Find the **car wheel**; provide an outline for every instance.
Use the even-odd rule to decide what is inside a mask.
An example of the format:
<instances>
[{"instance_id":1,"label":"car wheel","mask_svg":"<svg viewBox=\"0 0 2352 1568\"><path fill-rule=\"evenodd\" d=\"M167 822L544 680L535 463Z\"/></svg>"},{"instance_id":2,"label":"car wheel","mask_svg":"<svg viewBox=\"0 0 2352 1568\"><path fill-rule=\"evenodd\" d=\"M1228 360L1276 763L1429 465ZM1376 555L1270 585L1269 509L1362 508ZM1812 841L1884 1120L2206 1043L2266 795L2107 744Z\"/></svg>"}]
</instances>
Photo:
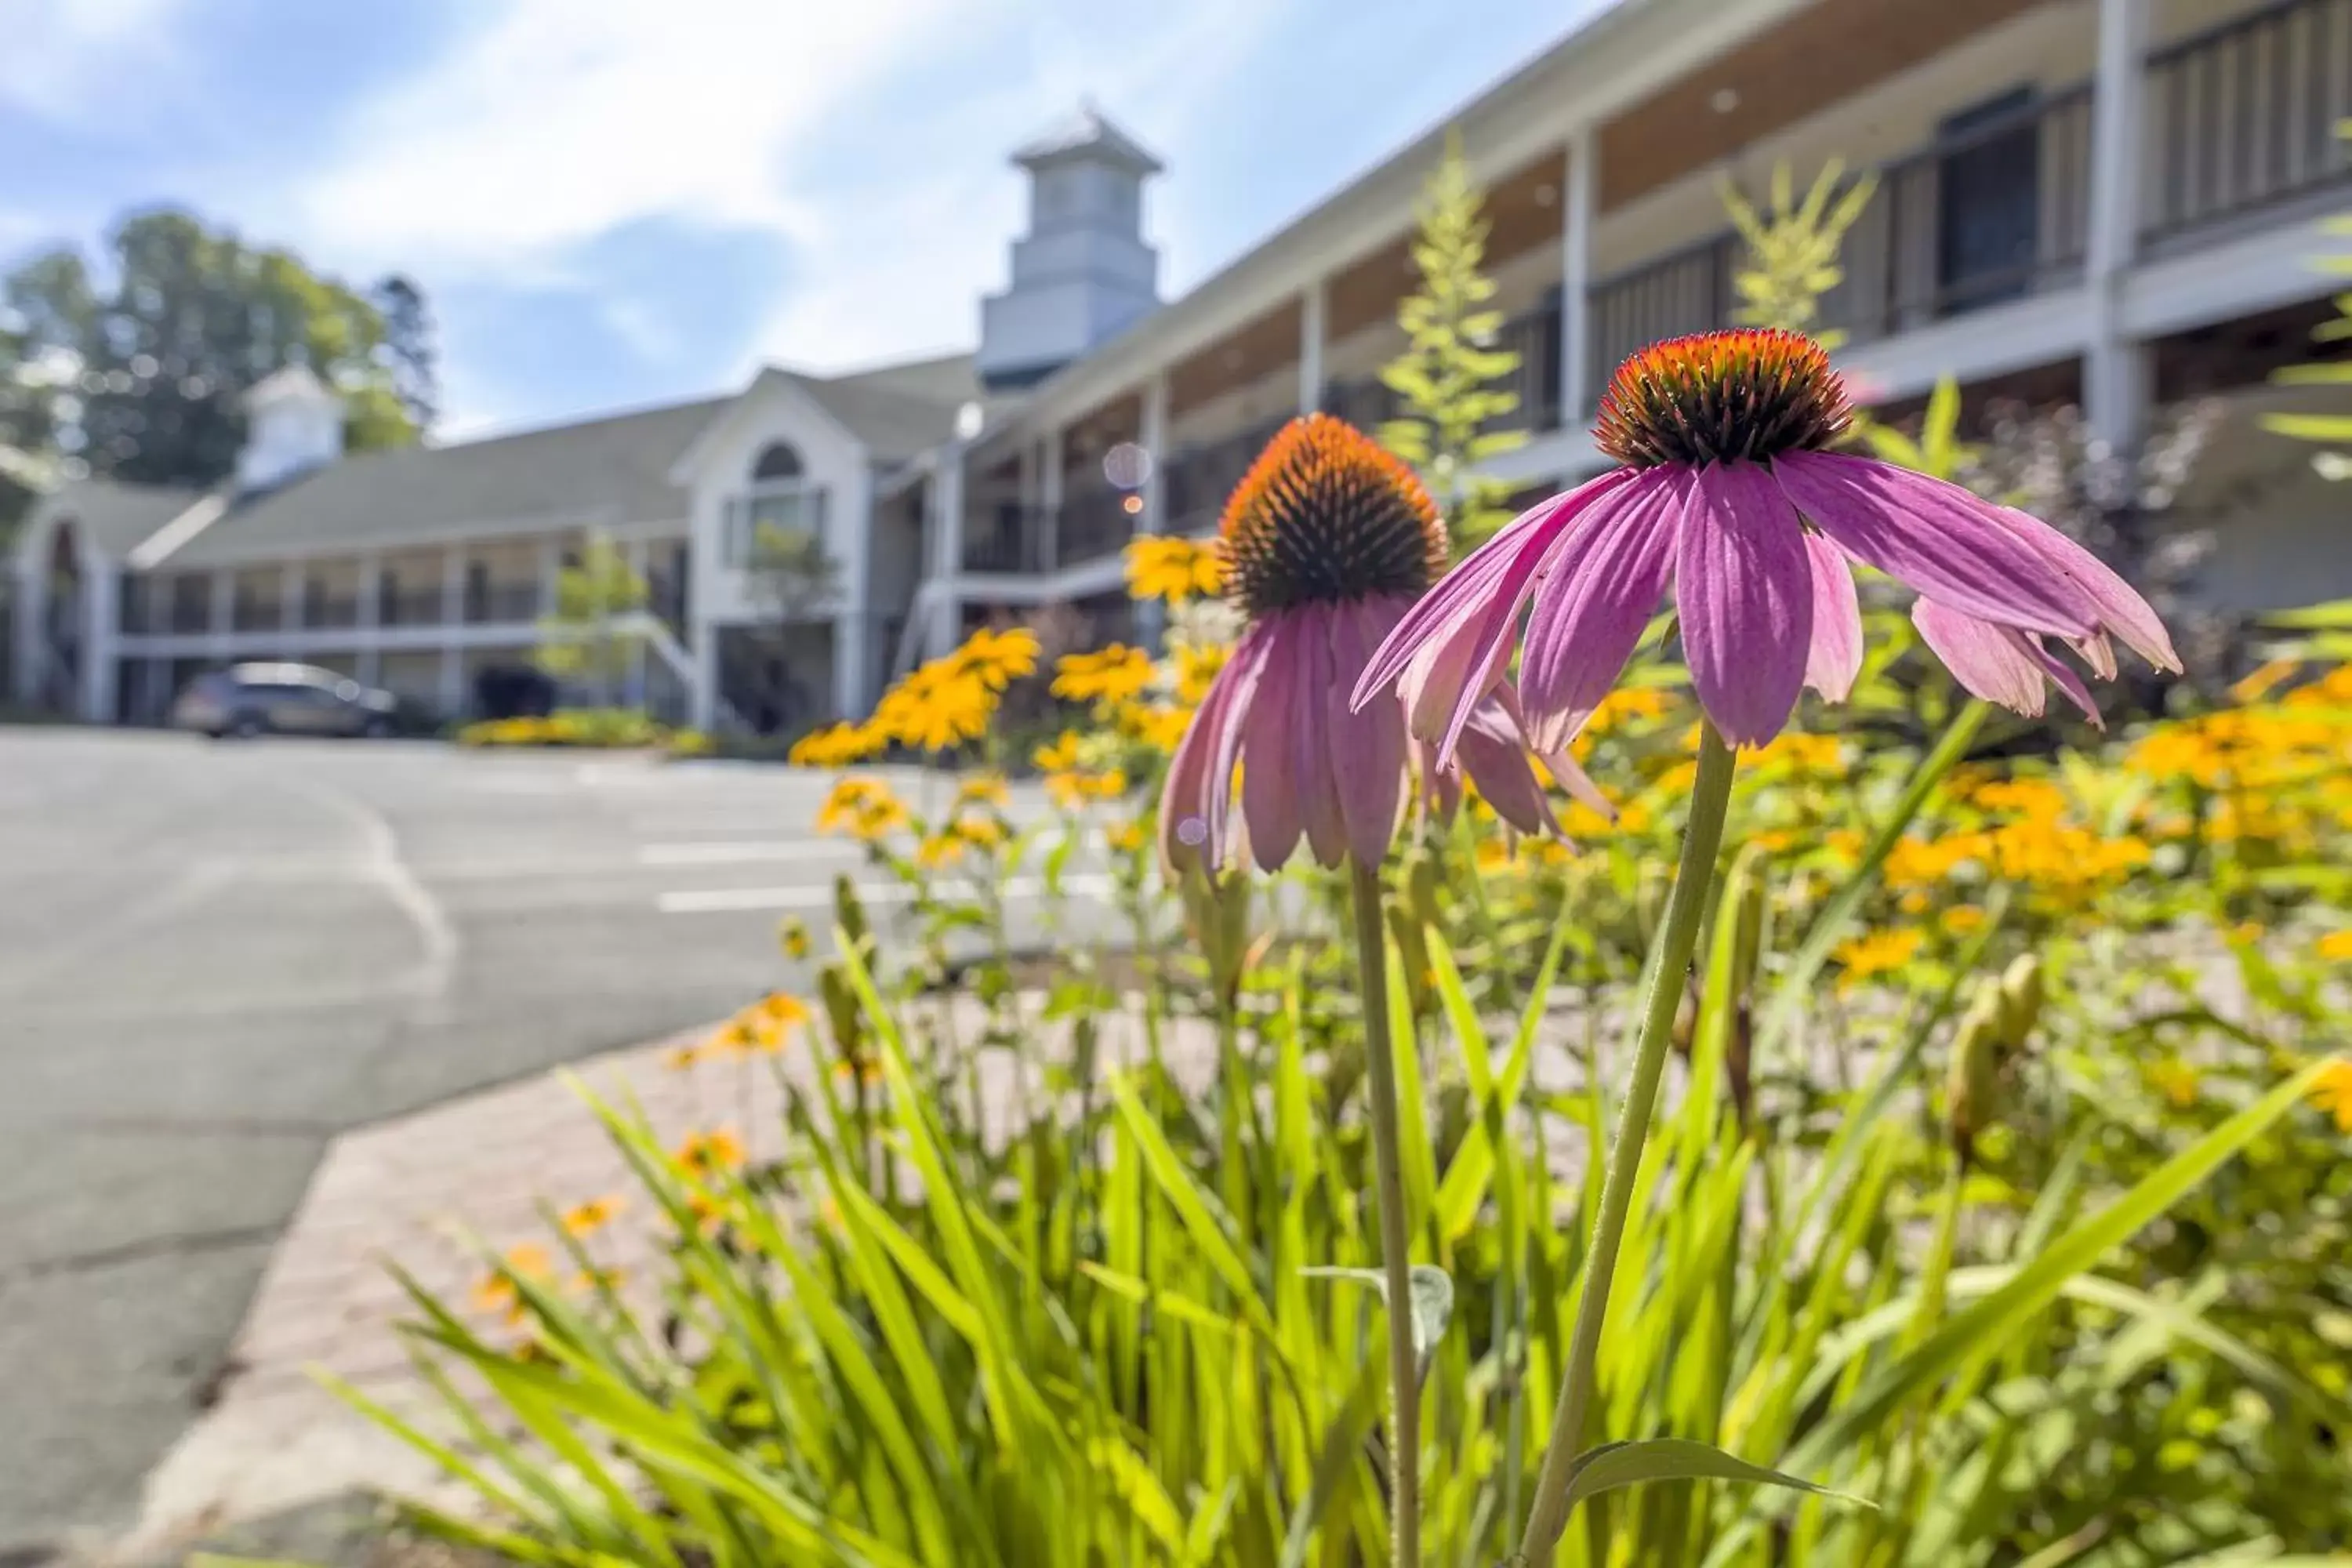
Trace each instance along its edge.
<instances>
[{"instance_id":1,"label":"car wheel","mask_svg":"<svg viewBox=\"0 0 2352 1568\"><path fill-rule=\"evenodd\" d=\"M248 711L239 713L234 717L229 727L229 733L240 739L253 739L261 735L268 730L265 718L257 713Z\"/></svg>"},{"instance_id":2,"label":"car wheel","mask_svg":"<svg viewBox=\"0 0 2352 1568\"><path fill-rule=\"evenodd\" d=\"M387 716L376 715L368 719L362 726L360 732L363 738L380 740L392 738L395 731L392 721Z\"/></svg>"}]
</instances>

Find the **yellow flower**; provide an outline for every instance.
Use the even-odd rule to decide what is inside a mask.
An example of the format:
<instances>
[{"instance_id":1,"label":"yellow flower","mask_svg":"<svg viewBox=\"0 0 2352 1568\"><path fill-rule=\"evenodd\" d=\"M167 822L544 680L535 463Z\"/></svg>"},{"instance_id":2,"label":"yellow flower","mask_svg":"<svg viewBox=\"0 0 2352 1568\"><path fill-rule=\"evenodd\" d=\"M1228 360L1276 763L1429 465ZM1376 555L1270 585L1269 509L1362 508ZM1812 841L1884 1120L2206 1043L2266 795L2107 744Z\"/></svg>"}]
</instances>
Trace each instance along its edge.
<instances>
[{"instance_id":1,"label":"yellow flower","mask_svg":"<svg viewBox=\"0 0 2352 1568\"><path fill-rule=\"evenodd\" d=\"M1947 933L1957 938L1970 935L1980 930L1988 918L1983 909L1970 905L1960 905L1946 910L1941 916L1939 923Z\"/></svg>"},{"instance_id":2,"label":"yellow flower","mask_svg":"<svg viewBox=\"0 0 2352 1568\"><path fill-rule=\"evenodd\" d=\"M780 923L778 933L779 943L786 956L794 961L806 960L812 950L812 937L806 923L796 916L788 916Z\"/></svg>"},{"instance_id":3,"label":"yellow flower","mask_svg":"<svg viewBox=\"0 0 2352 1568\"><path fill-rule=\"evenodd\" d=\"M881 1083L885 1078L885 1071L877 1056L869 1053L854 1060L836 1060L831 1068L834 1078L845 1083L858 1081L870 1086Z\"/></svg>"},{"instance_id":4,"label":"yellow flower","mask_svg":"<svg viewBox=\"0 0 2352 1568\"><path fill-rule=\"evenodd\" d=\"M2318 957L2327 962L2352 962L2352 928L2326 933L2317 940L2315 950Z\"/></svg>"},{"instance_id":5,"label":"yellow flower","mask_svg":"<svg viewBox=\"0 0 2352 1568\"><path fill-rule=\"evenodd\" d=\"M2312 1103L2323 1111L2332 1114L2338 1131L2352 1136L2352 1061L2338 1058L2329 1063L2308 1092Z\"/></svg>"},{"instance_id":6,"label":"yellow flower","mask_svg":"<svg viewBox=\"0 0 2352 1568\"><path fill-rule=\"evenodd\" d=\"M1194 712L1192 707L1154 703L1150 704L1129 704L1119 711L1121 728L1138 740L1160 752L1172 753L1190 724Z\"/></svg>"},{"instance_id":7,"label":"yellow flower","mask_svg":"<svg viewBox=\"0 0 2352 1568\"><path fill-rule=\"evenodd\" d=\"M2228 690L2231 699L2241 704L2252 704L2260 701L2277 687L2294 674L2299 668L2297 661L2279 658L2268 661L2232 685Z\"/></svg>"},{"instance_id":8,"label":"yellow flower","mask_svg":"<svg viewBox=\"0 0 2352 1568\"><path fill-rule=\"evenodd\" d=\"M980 672L961 665L954 655L920 665L877 703L872 726L905 744L927 751L944 750L983 734L996 709L996 690Z\"/></svg>"},{"instance_id":9,"label":"yellow flower","mask_svg":"<svg viewBox=\"0 0 2352 1568\"><path fill-rule=\"evenodd\" d=\"M518 1276L536 1281L545 1280L552 1276L553 1261L546 1247L534 1243L522 1243L507 1250L502 1256L504 1269L487 1272L475 1287L470 1299L476 1310L482 1311L506 1310L510 1319L520 1319L524 1309L514 1279Z\"/></svg>"},{"instance_id":10,"label":"yellow flower","mask_svg":"<svg viewBox=\"0 0 2352 1568\"><path fill-rule=\"evenodd\" d=\"M1608 835L1616 829L1618 824L1582 801L1571 801L1560 815L1561 829L1570 840L1589 839Z\"/></svg>"},{"instance_id":11,"label":"yellow flower","mask_svg":"<svg viewBox=\"0 0 2352 1568\"><path fill-rule=\"evenodd\" d=\"M1067 771L1048 774L1044 782L1049 794L1058 805L1068 810L1077 810L1091 801L1114 799L1124 794L1129 784L1124 770L1111 769L1098 773Z\"/></svg>"},{"instance_id":12,"label":"yellow flower","mask_svg":"<svg viewBox=\"0 0 2352 1568\"><path fill-rule=\"evenodd\" d=\"M1127 574L1130 596L1139 600L1163 599L1171 604L1181 604L1193 596L1221 593L1225 571L1222 550L1214 544L1173 536L1148 535L1135 539L1127 548Z\"/></svg>"},{"instance_id":13,"label":"yellow flower","mask_svg":"<svg viewBox=\"0 0 2352 1568\"><path fill-rule=\"evenodd\" d=\"M975 676L986 686L1000 692L1013 680L1034 673L1041 651L1035 632L1024 627L1000 630L984 627L975 630L961 647L947 656L947 662L957 670Z\"/></svg>"},{"instance_id":14,"label":"yellow flower","mask_svg":"<svg viewBox=\"0 0 2352 1568\"><path fill-rule=\"evenodd\" d=\"M1177 672L1176 689L1179 702L1187 706L1196 706L1205 700L1211 685L1230 659L1232 646L1224 643L1196 644L1188 642L1177 645L1173 658Z\"/></svg>"},{"instance_id":15,"label":"yellow flower","mask_svg":"<svg viewBox=\"0 0 2352 1568\"><path fill-rule=\"evenodd\" d=\"M1144 823L1139 818L1129 821L1110 832L1107 837L1113 849L1130 854L1141 850L1149 842L1149 834Z\"/></svg>"},{"instance_id":16,"label":"yellow flower","mask_svg":"<svg viewBox=\"0 0 2352 1568\"><path fill-rule=\"evenodd\" d=\"M1051 744L1035 749L1033 754L1033 763L1042 772L1050 773L1073 771L1079 765L1081 737L1076 730L1065 730Z\"/></svg>"},{"instance_id":17,"label":"yellow flower","mask_svg":"<svg viewBox=\"0 0 2352 1568\"><path fill-rule=\"evenodd\" d=\"M980 805L1002 809L1009 806L1010 799L1006 783L1001 775L993 773L981 773L966 776L960 782L954 799L954 807L959 808L968 805Z\"/></svg>"},{"instance_id":18,"label":"yellow flower","mask_svg":"<svg viewBox=\"0 0 2352 1568\"><path fill-rule=\"evenodd\" d=\"M1873 931L1842 943L1833 952L1845 970L1839 983L1841 991L1847 990L1875 975L1900 969L1916 956L1924 940L1916 929Z\"/></svg>"},{"instance_id":19,"label":"yellow flower","mask_svg":"<svg viewBox=\"0 0 2352 1568\"><path fill-rule=\"evenodd\" d=\"M674 1152L676 1162L694 1175L702 1176L742 1165L746 1154L740 1142L728 1128L719 1128L688 1134Z\"/></svg>"},{"instance_id":20,"label":"yellow flower","mask_svg":"<svg viewBox=\"0 0 2352 1568\"><path fill-rule=\"evenodd\" d=\"M582 1271L574 1275L569 1283L570 1290L579 1294L587 1294L604 1290L616 1291L626 1282L627 1271L617 1267L605 1267Z\"/></svg>"},{"instance_id":21,"label":"yellow flower","mask_svg":"<svg viewBox=\"0 0 2352 1568\"><path fill-rule=\"evenodd\" d=\"M2178 1059L2158 1062L2147 1068L2147 1076L2151 1083L2168 1103L2179 1109L2188 1109L2197 1102L2200 1078L2193 1068Z\"/></svg>"},{"instance_id":22,"label":"yellow flower","mask_svg":"<svg viewBox=\"0 0 2352 1568\"><path fill-rule=\"evenodd\" d=\"M702 1058L704 1049L699 1044L689 1043L674 1047L664 1052L661 1060L662 1067L674 1071L687 1071L697 1066Z\"/></svg>"},{"instance_id":23,"label":"yellow flower","mask_svg":"<svg viewBox=\"0 0 2352 1568\"><path fill-rule=\"evenodd\" d=\"M1594 733L1605 732L1630 718L1655 718L1663 716L1670 707L1669 695L1661 688L1620 685L1610 691L1595 708L1585 728Z\"/></svg>"},{"instance_id":24,"label":"yellow flower","mask_svg":"<svg viewBox=\"0 0 2352 1568\"><path fill-rule=\"evenodd\" d=\"M1746 752L1747 758L1760 763L1780 763L1800 773L1824 773L1835 771L1841 764L1842 748L1836 736L1805 734L1792 731L1784 732L1764 747Z\"/></svg>"},{"instance_id":25,"label":"yellow flower","mask_svg":"<svg viewBox=\"0 0 2352 1568\"><path fill-rule=\"evenodd\" d=\"M2041 780L1997 780L1979 786L1973 794L1972 805L1988 813L2014 815L2032 820L2053 821L2064 814L2068 802L2063 793L2054 785Z\"/></svg>"},{"instance_id":26,"label":"yellow flower","mask_svg":"<svg viewBox=\"0 0 2352 1568\"><path fill-rule=\"evenodd\" d=\"M616 1194L609 1194L582 1203L566 1211L561 1217L561 1226L566 1234L576 1238L583 1238L604 1228L619 1214L625 1205L624 1199Z\"/></svg>"},{"instance_id":27,"label":"yellow flower","mask_svg":"<svg viewBox=\"0 0 2352 1568\"><path fill-rule=\"evenodd\" d=\"M1095 652L1066 655L1056 663L1056 677L1051 689L1054 695L1073 700L1114 704L1132 700L1149 686L1154 675L1152 661L1142 650L1117 643Z\"/></svg>"},{"instance_id":28,"label":"yellow flower","mask_svg":"<svg viewBox=\"0 0 2352 1568\"><path fill-rule=\"evenodd\" d=\"M926 869L936 870L949 868L961 860L967 848L966 841L950 831L941 831L926 836L917 846L915 857L918 865Z\"/></svg>"},{"instance_id":29,"label":"yellow flower","mask_svg":"<svg viewBox=\"0 0 2352 1568\"><path fill-rule=\"evenodd\" d=\"M779 1048L792 1034L808 1026L814 1016L807 1002L785 992L773 992L748 1011L755 1034L755 1046L767 1051Z\"/></svg>"},{"instance_id":30,"label":"yellow flower","mask_svg":"<svg viewBox=\"0 0 2352 1568\"><path fill-rule=\"evenodd\" d=\"M877 780L853 775L838 780L819 810L816 824L819 833L844 834L869 843L887 836L905 825L908 819L907 809L888 785Z\"/></svg>"},{"instance_id":31,"label":"yellow flower","mask_svg":"<svg viewBox=\"0 0 2352 1568\"><path fill-rule=\"evenodd\" d=\"M1003 820L995 816L967 814L952 820L950 830L967 845L984 849L992 849L1002 846L1009 835Z\"/></svg>"},{"instance_id":32,"label":"yellow flower","mask_svg":"<svg viewBox=\"0 0 2352 1568\"><path fill-rule=\"evenodd\" d=\"M887 738L868 726L842 721L814 731L796 742L788 753L788 762L796 766L828 769L851 765L875 756L887 748Z\"/></svg>"}]
</instances>

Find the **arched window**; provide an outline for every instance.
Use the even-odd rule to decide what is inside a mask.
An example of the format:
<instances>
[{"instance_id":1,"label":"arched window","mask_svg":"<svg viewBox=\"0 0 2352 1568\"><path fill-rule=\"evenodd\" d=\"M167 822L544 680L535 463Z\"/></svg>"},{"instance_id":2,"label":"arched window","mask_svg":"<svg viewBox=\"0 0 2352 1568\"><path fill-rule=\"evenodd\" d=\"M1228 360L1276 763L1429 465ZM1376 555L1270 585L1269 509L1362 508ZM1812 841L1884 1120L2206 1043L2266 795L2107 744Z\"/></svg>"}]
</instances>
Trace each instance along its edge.
<instances>
[{"instance_id":1,"label":"arched window","mask_svg":"<svg viewBox=\"0 0 2352 1568\"><path fill-rule=\"evenodd\" d=\"M797 449L787 441L774 441L761 451L752 468L751 478L754 483L797 479L803 476L803 466Z\"/></svg>"}]
</instances>

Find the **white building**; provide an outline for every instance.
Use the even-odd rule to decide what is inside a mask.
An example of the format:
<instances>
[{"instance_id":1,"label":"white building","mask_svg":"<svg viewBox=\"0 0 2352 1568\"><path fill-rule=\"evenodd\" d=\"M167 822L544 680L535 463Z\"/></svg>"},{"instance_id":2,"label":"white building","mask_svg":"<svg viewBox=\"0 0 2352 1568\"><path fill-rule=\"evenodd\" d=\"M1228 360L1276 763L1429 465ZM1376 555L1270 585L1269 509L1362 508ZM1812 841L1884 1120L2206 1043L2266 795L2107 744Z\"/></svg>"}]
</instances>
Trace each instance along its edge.
<instances>
[{"instance_id":1,"label":"white building","mask_svg":"<svg viewBox=\"0 0 2352 1568\"><path fill-rule=\"evenodd\" d=\"M1118 552L1137 529L1201 531L1267 433L1306 407L1374 422L1386 411L1376 367L1395 353L1416 195L1442 146L1441 130L1400 151L1177 300L1160 305L1139 213L1152 157L1089 110L1016 153L1032 184L1029 232L1014 243L1008 289L985 300L978 356L824 380L770 372L733 397L469 446L330 461L290 432L256 460L296 472L259 496L173 496L79 485L47 501L20 542L19 694L97 717L147 715L177 678L206 661L256 652L320 657L461 705L473 664L521 656L532 637L521 606L583 530L604 528L644 552L665 616L645 683L691 711L746 714L726 697L759 616L738 566L747 517L821 528L842 565L839 593L782 658L837 711L859 712L891 672L949 645L973 621L1070 603L1107 638L1125 630ZM2243 610L2352 595L2351 497L2311 475L2308 447L2262 433L2255 414L2291 401L2266 375L2313 353L2309 330L2332 313L2317 219L2352 203L2352 163L2335 129L2352 110L2351 0L1622 0L1449 117L1488 196L1490 250L1530 438L1503 473L1534 490L1596 469L1588 418L1610 365L1652 338L1727 324L1737 247L1722 213L1720 182L1757 191L1779 162L1806 175L1833 156L1880 176L1829 310L1854 384L1898 405L1951 373L1972 397L2077 402L2102 433L2128 443L2159 402L2218 395L2233 413L2204 477L2219 541L2205 590ZM1103 456L1131 442L1155 458L1138 495L1110 483Z\"/></svg>"}]
</instances>

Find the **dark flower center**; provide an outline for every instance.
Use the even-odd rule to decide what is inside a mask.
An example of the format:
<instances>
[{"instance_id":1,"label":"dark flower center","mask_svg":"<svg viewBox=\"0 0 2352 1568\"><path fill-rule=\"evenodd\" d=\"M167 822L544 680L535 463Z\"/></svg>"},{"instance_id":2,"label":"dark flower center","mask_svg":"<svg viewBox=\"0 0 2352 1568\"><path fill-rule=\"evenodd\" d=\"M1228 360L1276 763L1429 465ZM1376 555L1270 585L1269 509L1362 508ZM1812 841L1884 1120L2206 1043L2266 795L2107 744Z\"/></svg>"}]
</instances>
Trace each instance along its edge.
<instances>
[{"instance_id":1,"label":"dark flower center","mask_svg":"<svg viewBox=\"0 0 2352 1568\"><path fill-rule=\"evenodd\" d=\"M1445 527L1433 500L1408 466L1344 421L1318 412L1293 420L1274 437L1228 499L1220 524L1230 599L1253 618L1301 604L1347 602L1375 595L1418 595L1444 569L1447 547Z\"/></svg>"},{"instance_id":2,"label":"dark flower center","mask_svg":"<svg viewBox=\"0 0 2352 1568\"><path fill-rule=\"evenodd\" d=\"M1787 451L1824 447L1844 435L1852 416L1844 387L1822 345L1802 333L1760 328L1706 332L1661 341L1630 356L1619 366L1601 404L1594 434L1600 449L1622 465L1638 468L1742 459L1762 461Z\"/></svg>"}]
</instances>

